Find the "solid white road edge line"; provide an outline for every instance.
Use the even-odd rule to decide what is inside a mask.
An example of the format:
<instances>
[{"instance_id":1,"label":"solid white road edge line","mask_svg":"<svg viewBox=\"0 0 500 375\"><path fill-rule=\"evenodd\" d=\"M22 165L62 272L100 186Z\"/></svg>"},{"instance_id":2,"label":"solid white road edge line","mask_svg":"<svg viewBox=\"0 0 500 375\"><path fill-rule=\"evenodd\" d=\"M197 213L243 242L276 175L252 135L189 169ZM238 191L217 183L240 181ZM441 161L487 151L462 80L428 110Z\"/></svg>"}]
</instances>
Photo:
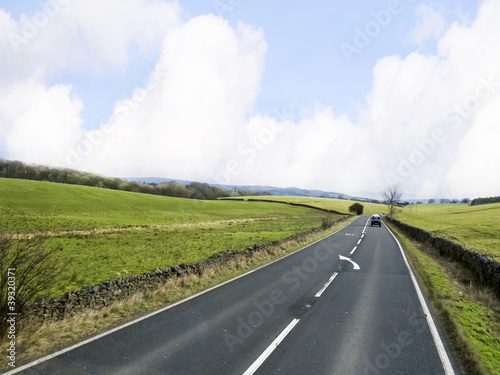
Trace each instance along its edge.
<instances>
[{"instance_id":1,"label":"solid white road edge line","mask_svg":"<svg viewBox=\"0 0 500 375\"><path fill-rule=\"evenodd\" d=\"M455 374L449 358L443 343L429 309L426 303L425 299L416 279L409 264L405 254L401 245L393 233L388 226L384 224L384 225L392 235L398 245L403 258L405 263L407 267L421 305L424 313L438 352L442 364L446 375L453 375Z\"/></svg>"},{"instance_id":2,"label":"solid white road edge line","mask_svg":"<svg viewBox=\"0 0 500 375\"><path fill-rule=\"evenodd\" d=\"M176 306L224 285L246 276L261 269L301 251L336 234L346 228L353 223L349 223L333 233L314 242L300 249L248 272L210 288L177 302L146 315L124 324L75 344L66 348L43 357L5 373L4 375L12 375L22 371L65 353L117 331L131 325L172 308Z\"/></svg>"},{"instance_id":3,"label":"solid white road edge line","mask_svg":"<svg viewBox=\"0 0 500 375\"><path fill-rule=\"evenodd\" d=\"M299 319L293 319L289 324L271 344L267 348L257 359L244 373L243 375L250 375L254 374L257 370L271 354L283 340L299 321Z\"/></svg>"},{"instance_id":4,"label":"solid white road edge line","mask_svg":"<svg viewBox=\"0 0 500 375\"><path fill-rule=\"evenodd\" d=\"M319 298L322 294L327 288L330 284L336 277L338 274L338 272L335 272L330 278L324 285L315 295L316 298Z\"/></svg>"}]
</instances>

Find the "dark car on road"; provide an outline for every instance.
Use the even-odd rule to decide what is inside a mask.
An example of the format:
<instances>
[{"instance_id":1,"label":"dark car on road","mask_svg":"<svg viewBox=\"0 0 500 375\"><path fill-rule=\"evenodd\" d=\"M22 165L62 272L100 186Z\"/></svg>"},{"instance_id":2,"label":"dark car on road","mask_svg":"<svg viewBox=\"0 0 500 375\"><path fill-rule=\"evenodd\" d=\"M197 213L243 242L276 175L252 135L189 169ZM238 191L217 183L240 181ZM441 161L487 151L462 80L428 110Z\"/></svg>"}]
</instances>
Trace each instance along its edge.
<instances>
[{"instance_id":1,"label":"dark car on road","mask_svg":"<svg viewBox=\"0 0 500 375\"><path fill-rule=\"evenodd\" d=\"M380 228L381 226L381 216L377 215L373 215L371 218L371 222L370 224L371 226L378 225Z\"/></svg>"}]
</instances>

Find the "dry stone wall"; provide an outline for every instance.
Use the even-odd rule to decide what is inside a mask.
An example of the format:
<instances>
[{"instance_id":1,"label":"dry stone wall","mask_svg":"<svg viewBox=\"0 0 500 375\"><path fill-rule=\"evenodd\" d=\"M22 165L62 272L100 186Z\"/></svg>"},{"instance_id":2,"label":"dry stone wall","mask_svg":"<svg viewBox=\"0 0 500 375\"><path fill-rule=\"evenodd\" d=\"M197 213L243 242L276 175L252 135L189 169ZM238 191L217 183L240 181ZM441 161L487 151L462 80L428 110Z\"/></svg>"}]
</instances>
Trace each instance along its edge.
<instances>
[{"instance_id":1,"label":"dry stone wall","mask_svg":"<svg viewBox=\"0 0 500 375\"><path fill-rule=\"evenodd\" d=\"M397 220L386 218L392 223L410 237L422 243L427 244L439 252L440 256L445 256L459 263L465 268L471 271L479 282L490 288L500 297L500 263L490 259L485 255L472 251L447 239L434 236L430 233L422 229L408 225Z\"/></svg>"},{"instance_id":2,"label":"dry stone wall","mask_svg":"<svg viewBox=\"0 0 500 375\"><path fill-rule=\"evenodd\" d=\"M91 309L98 309L109 305L114 301L128 297L138 292L156 289L170 279L190 274L202 274L205 269L216 266L223 266L233 260L237 260L243 257L250 258L256 253L292 240L299 240L309 234L321 231L323 227L318 227L286 238L280 241L274 241L257 244L240 251L230 250L217 253L204 260L172 266L162 267L146 273L104 281L92 286L85 286L56 297L44 296L38 297L32 304L28 305L22 315L30 323L41 323L47 320L60 320L73 313ZM344 218L337 221L336 223L345 219Z\"/></svg>"}]
</instances>

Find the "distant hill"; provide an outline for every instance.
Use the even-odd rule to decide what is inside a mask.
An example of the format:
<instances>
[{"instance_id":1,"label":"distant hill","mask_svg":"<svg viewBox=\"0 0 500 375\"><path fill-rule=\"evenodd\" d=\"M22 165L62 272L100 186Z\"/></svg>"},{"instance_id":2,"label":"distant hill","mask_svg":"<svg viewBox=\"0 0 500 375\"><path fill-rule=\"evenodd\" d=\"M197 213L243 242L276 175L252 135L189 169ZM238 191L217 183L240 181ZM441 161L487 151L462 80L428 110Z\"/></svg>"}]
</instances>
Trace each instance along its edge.
<instances>
[{"instance_id":1,"label":"distant hill","mask_svg":"<svg viewBox=\"0 0 500 375\"><path fill-rule=\"evenodd\" d=\"M220 188L233 190L236 189L241 189L248 190L254 193L270 193L271 195L290 196L315 197L325 197L330 198L354 200L369 201L369 198L358 197L336 192L326 192L321 190L311 189L304 189L293 187L282 188L278 187L254 185L231 185L216 184L212 185ZM192 181L154 177L124 177L122 178L130 181L141 182L149 184L158 184L164 182L169 182L173 181L180 184L189 185L194 181Z\"/></svg>"}]
</instances>

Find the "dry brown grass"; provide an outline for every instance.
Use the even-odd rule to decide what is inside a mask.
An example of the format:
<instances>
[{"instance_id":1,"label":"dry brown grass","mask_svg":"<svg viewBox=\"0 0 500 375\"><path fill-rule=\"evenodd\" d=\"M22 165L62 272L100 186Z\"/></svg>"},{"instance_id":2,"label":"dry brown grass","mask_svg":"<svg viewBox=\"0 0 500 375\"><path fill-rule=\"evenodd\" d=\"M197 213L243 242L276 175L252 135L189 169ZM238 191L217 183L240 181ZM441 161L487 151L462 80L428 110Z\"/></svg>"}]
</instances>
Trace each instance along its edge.
<instances>
[{"instance_id":1,"label":"dry brown grass","mask_svg":"<svg viewBox=\"0 0 500 375\"><path fill-rule=\"evenodd\" d=\"M318 233L301 236L299 239L289 240L277 246L272 246L254 254L252 258L241 257L230 261L223 266L218 266L205 269L201 275L192 274L168 280L165 284L155 290L138 293L126 299L117 301L106 307L98 310L90 310L76 314L59 321L47 321L41 326L28 325L22 329L16 337L17 363L19 365L61 349L122 324L212 287L299 249L330 234L353 221L357 217L353 217L338 223L331 228ZM6 352L8 345L3 341L0 345L0 352ZM6 365L5 361L1 364L0 369L4 369Z\"/></svg>"}]
</instances>

